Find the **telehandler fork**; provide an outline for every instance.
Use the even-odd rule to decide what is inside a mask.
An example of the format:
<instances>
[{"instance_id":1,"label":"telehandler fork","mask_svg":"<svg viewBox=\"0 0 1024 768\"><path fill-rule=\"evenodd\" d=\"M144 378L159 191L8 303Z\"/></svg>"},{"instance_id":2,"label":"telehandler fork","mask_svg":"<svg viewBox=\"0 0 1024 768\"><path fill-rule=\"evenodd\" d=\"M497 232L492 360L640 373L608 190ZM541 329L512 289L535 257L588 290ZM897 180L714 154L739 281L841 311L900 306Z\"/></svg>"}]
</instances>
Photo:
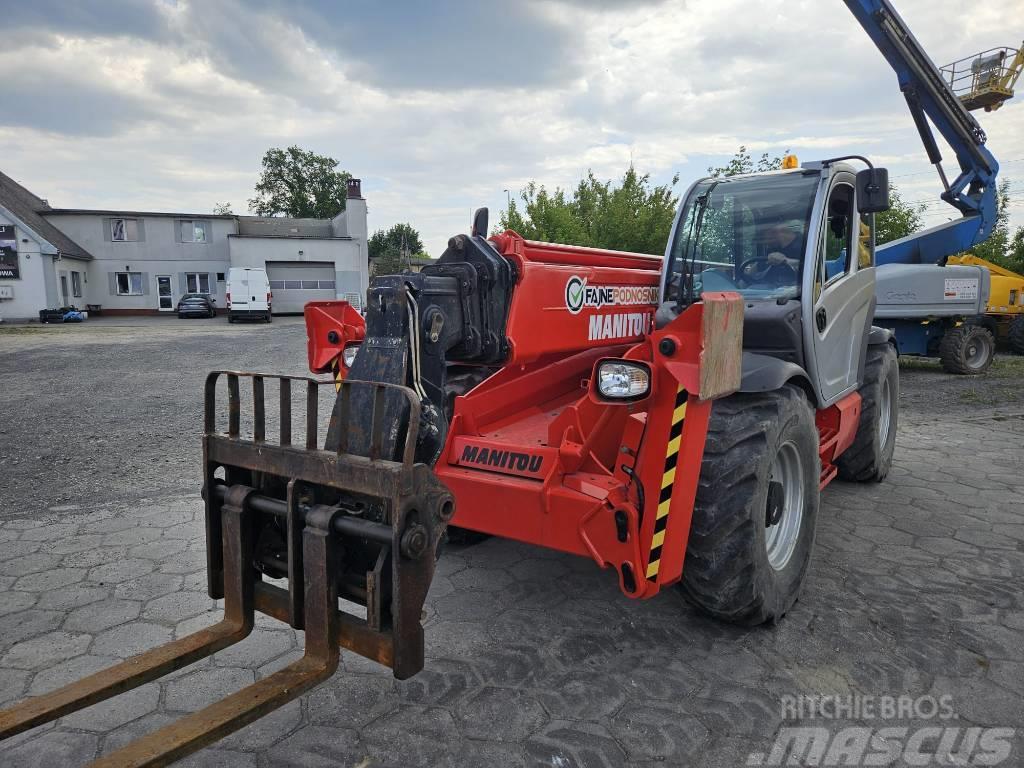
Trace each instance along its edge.
<instances>
[{"instance_id":1,"label":"telehandler fork","mask_svg":"<svg viewBox=\"0 0 1024 768\"><path fill-rule=\"evenodd\" d=\"M336 672L342 646L391 668L400 680L423 669L422 607L433 575L436 546L453 511L453 498L426 466L414 462L415 440L399 435L395 455L384 456L379 439L369 439L365 455L318 448L318 390L336 387L332 381L221 371L209 374L205 387L204 481L209 595L224 599L224 618L218 623L0 713L0 738L6 738L157 679L243 640L252 630L256 610L305 631L305 654L300 660L244 689L96 761L96 766L158 766L167 764L221 738L290 701ZM388 407L400 414L409 435L417 435L421 406L409 389L382 383L347 382L338 386L337 402L359 399L366 408L367 433L378 436L389 432ZM274 383L279 395L277 440L267 440L267 383ZM292 395L305 396L305 438L296 445L292 439ZM242 381L251 389L251 434L242 435ZM218 392L227 386L226 432L218 431ZM365 605L365 619L339 609L339 597ZM287 578L287 589L262 579Z\"/></svg>"}]
</instances>

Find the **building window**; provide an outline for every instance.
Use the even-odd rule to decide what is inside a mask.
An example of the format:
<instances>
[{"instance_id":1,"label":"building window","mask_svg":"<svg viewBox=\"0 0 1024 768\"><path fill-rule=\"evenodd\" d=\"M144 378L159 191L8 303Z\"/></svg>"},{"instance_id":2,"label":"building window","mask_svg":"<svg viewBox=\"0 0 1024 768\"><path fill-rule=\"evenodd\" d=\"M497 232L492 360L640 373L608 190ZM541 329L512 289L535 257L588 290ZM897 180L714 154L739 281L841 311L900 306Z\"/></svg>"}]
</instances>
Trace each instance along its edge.
<instances>
[{"instance_id":1,"label":"building window","mask_svg":"<svg viewBox=\"0 0 1024 768\"><path fill-rule=\"evenodd\" d=\"M116 287L118 295L143 295L143 290L142 273L138 272L118 272L116 275Z\"/></svg>"},{"instance_id":2,"label":"building window","mask_svg":"<svg viewBox=\"0 0 1024 768\"><path fill-rule=\"evenodd\" d=\"M186 291L189 293L210 293L209 273L186 273Z\"/></svg>"},{"instance_id":3,"label":"building window","mask_svg":"<svg viewBox=\"0 0 1024 768\"><path fill-rule=\"evenodd\" d=\"M1009 292L1009 306L1015 306L1017 301L1018 293L1018 289L1011 289Z\"/></svg>"},{"instance_id":4,"label":"building window","mask_svg":"<svg viewBox=\"0 0 1024 768\"><path fill-rule=\"evenodd\" d=\"M76 271L72 271L71 274L72 291L74 297L82 297L82 287L81 274Z\"/></svg>"},{"instance_id":5,"label":"building window","mask_svg":"<svg viewBox=\"0 0 1024 768\"><path fill-rule=\"evenodd\" d=\"M216 280L219 282L224 282L225 280L225 273L216 273Z\"/></svg>"},{"instance_id":6,"label":"building window","mask_svg":"<svg viewBox=\"0 0 1024 768\"><path fill-rule=\"evenodd\" d=\"M138 219L116 218L110 220L111 236L111 241L122 242L133 242L138 241Z\"/></svg>"},{"instance_id":7,"label":"building window","mask_svg":"<svg viewBox=\"0 0 1024 768\"><path fill-rule=\"evenodd\" d=\"M179 222L180 226L181 240L184 243L208 243L208 222L199 220L183 220Z\"/></svg>"}]
</instances>

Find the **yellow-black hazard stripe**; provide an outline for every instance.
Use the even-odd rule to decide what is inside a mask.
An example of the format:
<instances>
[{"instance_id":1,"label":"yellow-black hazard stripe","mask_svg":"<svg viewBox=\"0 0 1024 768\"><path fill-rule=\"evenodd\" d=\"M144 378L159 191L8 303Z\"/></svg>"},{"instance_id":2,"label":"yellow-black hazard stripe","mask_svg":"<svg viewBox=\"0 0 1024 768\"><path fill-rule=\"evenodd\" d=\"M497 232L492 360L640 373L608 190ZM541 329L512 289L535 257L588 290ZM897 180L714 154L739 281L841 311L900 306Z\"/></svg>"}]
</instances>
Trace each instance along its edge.
<instances>
[{"instance_id":1,"label":"yellow-black hazard stripe","mask_svg":"<svg viewBox=\"0 0 1024 768\"><path fill-rule=\"evenodd\" d=\"M333 370L333 375L335 383L336 391L340 391L342 379L339 362L340 356L336 356L332 361L331 366Z\"/></svg>"},{"instance_id":2,"label":"yellow-black hazard stripe","mask_svg":"<svg viewBox=\"0 0 1024 768\"><path fill-rule=\"evenodd\" d=\"M666 457L658 503L650 553L646 574L647 579L653 581L657 578L668 519L685 416L688 393L680 386L676 395L669 439L666 451Z\"/></svg>"}]
</instances>

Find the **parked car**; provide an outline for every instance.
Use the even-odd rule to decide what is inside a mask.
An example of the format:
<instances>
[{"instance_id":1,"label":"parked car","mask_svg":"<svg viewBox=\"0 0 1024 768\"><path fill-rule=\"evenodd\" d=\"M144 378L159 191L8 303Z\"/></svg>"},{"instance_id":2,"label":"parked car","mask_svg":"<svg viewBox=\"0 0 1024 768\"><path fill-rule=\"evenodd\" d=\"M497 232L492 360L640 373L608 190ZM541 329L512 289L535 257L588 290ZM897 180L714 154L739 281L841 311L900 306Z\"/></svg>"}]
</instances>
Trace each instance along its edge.
<instances>
[{"instance_id":1,"label":"parked car","mask_svg":"<svg viewBox=\"0 0 1024 768\"><path fill-rule=\"evenodd\" d=\"M272 295L266 270L259 268L241 268L231 267L228 273L226 297L229 322L233 323L240 319L250 319L261 320L268 323L272 322Z\"/></svg>"},{"instance_id":2,"label":"parked car","mask_svg":"<svg viewBox=\"0 0 1024 768\"><path fill-rule=\"evenodd\" d=\"M214 298L208 294L200 293L187 293L182 296L177 305L177 313L179 318L183 318L187 316L200 316L212 318L216 315L216 302Z\"/></svg>"}]
</instances>

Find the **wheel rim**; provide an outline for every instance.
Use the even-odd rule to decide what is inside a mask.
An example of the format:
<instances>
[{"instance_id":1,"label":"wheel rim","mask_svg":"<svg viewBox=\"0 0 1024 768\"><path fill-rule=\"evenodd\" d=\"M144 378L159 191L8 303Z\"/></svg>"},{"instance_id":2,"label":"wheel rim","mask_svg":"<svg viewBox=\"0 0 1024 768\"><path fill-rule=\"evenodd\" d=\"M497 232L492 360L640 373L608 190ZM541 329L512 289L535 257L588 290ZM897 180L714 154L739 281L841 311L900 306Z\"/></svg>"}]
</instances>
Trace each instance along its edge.
<instances>
[{"instance_id":1,"label":"wheel rim","mask_svg":"<svg viewBox=\"0 0 1024 768\"><path fill-rule=\"evenodd\" d=\"M778 571L784 569L790 560L796 548L802 524L804 501L804 471L799 453L795 444L791 440L781 445L772 465L770 481L782 484L782 513L775 525L766 525L765 540L768 561L772 568Z\"/></svg>"},{"instance_id":2,"label":"wheel rim","mask_svg":"<svg viewBox=\"0 0 1024 768\"><path fill-rule=\"evenodd\" d=\"M887 444L891 422L891 392L889 380L886 378L882 380L878 407L879 409L879 436L880 446L883 447Z\"/></svg>"},{"instance_id":3,"label":"wheel rim","mask_svg":"<svg viewBox=\"0 0 1024 768\"><path fill-rule=\"evenodd\" d=\"M970 368L975 369L983 367L988 357L988 345L982 338L974 338L967 346L965 352L966 363Z\"/></svg>"}]
</instances>

